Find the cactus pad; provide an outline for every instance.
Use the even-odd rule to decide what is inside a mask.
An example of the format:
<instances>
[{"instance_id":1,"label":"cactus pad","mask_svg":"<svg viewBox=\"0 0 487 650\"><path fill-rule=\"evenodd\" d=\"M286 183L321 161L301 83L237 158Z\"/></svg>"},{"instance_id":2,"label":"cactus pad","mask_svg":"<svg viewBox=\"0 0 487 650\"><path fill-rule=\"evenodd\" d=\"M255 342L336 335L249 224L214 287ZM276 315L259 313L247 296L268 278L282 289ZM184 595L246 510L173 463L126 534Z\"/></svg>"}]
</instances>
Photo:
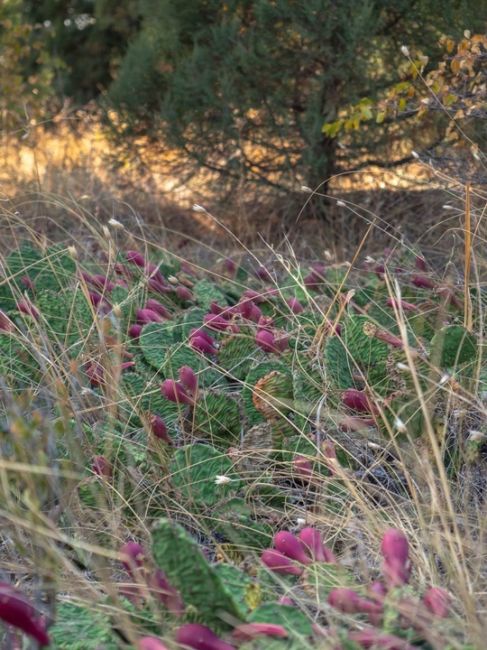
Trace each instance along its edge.
<instances>
[{"instance_id":1,"label":"cactus pad","mask_svg":"<svg viewBox=\"0 0 487 650\"><path fill-rule=\"evenodd\" d=\"M208 562L203 555L197 542L180 526L162 518L156 526L152 534L152 552L157 565L165 572L171 584L179 591L186 606L191 608L198 620L216 631L228 629L230 624L224 622L222 617L226 614L238 619L242 619L241 593L235 594L235 587L231 585L225 585L223 578ZM235 576L231 577L235 582Z\"/></svg>"},{"instance_id":2,"label":"cactus pad","mask_svg":"<svg viewBox=\"0 0 487 650\"><path fill-rule=\"evenodd\" d=\"M242 484L241 480L234 470L232 461L228 457L211 446L202 444L190 444L178 449L173 456L170 467L171 481L173 486L180 491L184 498L202 507L214 505L219 501L237 492ZM218 478L223 476L229 478L230 482L219 484Z\"/></svg>"}]
</instances>

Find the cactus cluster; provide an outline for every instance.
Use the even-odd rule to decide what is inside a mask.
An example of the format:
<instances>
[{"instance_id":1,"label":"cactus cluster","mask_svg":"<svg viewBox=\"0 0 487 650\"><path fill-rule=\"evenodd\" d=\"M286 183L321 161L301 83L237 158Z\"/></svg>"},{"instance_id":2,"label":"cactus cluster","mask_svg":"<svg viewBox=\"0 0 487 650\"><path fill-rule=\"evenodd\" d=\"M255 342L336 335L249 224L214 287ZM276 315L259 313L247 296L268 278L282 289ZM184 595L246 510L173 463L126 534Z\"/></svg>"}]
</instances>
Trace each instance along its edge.
<instances>
[{"instance_id":1,"label":"cactus cluster","mask_svg":"<svg viewBox=\"0 0 487 650\"><path fill-rule=\"evenodd\" d=\"M410 586L411 568L407 539L397 531L388 531L382 539L383 577L364 586L338 559L339 551L327 547L316 527L273 533L291 517L305 513L333 515L351 507L354 496L346 485L383 461L373 450L389 444L422 449L426 419L478 389L485 372L483 349L472 330L466 328L456 290L405 259L375 264L367 260L359 274L343 266L305 265L294 275L226 264L223 281L168 258L156 259L135 250L121 251L111 260L83 264L64 247L37 248L26 244L8 256L0 283L0 372L3 384L20 400L21 408L2 408L0 423L27 445L0 434L1 457L22 467L31 451L32 461L66 478L62 504L96 532L85 549L114 544L109 532L96 524L107 510L117 514L124 530L153 530L150 555L136 542L127 542L120 554L128 584L116 590L134 632L131 639L120 636L114 623L112 594L104 593L99 612L90 612L81 601L62 602L53 626L10 587L1 587L0 618L46 645L48 633L53 647L128 647L137 640L138 648L250 649L296 650L303 647L366 648L429 648L431 629L443 639L451 629L449 596L437 587L420 595ZM24 412L41 410L53 427L38 437L23 422ZM23 513L32 495L32 485L21 478L11 490ZM41 388L48 382L58 400L54 409ZM51 486L37 492L53 507ZM478 463L485 441L481 430L476 439ZM454 469L460 473L459 455L466 445L459 440ZM389 296L393 274L402 293ZM449 468L454 453L441 447ZM77 632L70 629L70 618L77 618ZM154 599L164 613L154 616ZM241 289L242 277L251 286Z\"/></svg>"}]
</instances>

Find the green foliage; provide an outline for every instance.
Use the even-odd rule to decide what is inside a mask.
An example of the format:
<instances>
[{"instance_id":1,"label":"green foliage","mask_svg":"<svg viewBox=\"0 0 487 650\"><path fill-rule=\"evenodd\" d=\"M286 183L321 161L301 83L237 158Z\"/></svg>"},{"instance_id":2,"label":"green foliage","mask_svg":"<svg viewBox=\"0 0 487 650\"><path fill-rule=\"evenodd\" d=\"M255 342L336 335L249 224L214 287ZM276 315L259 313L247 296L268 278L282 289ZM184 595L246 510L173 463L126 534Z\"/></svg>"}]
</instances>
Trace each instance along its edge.
<instances>
[{"instance_id":1,"label":"green foliage","mask_svg":"<svg viewBox=\"0 0 487 650\"><path fill-rule=\"evenodd\" d=\"M434 336L431 343L431 354L433 361L438 360L440 366L446 368L452 368L458 365L474 361L477 355L477 341L475 336L460 325L451 325L442 328Z\"/></svg>"},{"instance_id":2,"label":"green foliage","mask_svg":"<svg viewBox=\"0 0 487 650\"><path fill-rule=\"evenodd\" d=\"M379 392L386 392L388 379L387 361L389 354L389 348L387 344L367 334L367 326L372 325L371 321L365 316L349 316L344 322L341 336L333 336L328 339L325 350L325 358L327 371L330 379L335 387L340 389L353 388L362 388L365 383Z\"/></svg>"},{"instance_id":3,"label":"green foliage","mask_svg":"<svg viewBox=\"0 0 487 650\"><path fill-rule=\"evenodd\" d=\"M218 358L219 365L228 373L229 377L242 381L246 378L255 359L259 353L256 349L254 338L251 333L250 328L241 328L239 333L228 335L221 340Z\"/></svg>"},{"instance_id":4,"label":"green foliage","mask_svg":"<svg viewBox=\"0 0 487 650\"><path fill-rule=\"evenodd\" d=\"M185 499L197 506L205 507L214 505L228 496L237 492L242 485L241 480L234 468L231 459L223 453L208 445L200 444L191 444L180 448L176 451L171 461L170 470L171 481L173 485ZM220 483L217 477L224 477L231 480L227 482Z\"/></svg>"},{"instance_id":5,"label":"green foliage","mask_svg":"<svg viewBox=\"0 0 487 650\"><path fill-rule=\"evenodd\" d=\"M249 427L266 420L265 416L256 407L254 403L255 388L258 382L267 376L274 372L279 372L282 379L281 386L276 387L275 394L269 394L267 401L263 395L263 402L270 401L272 396L276 397L275 408L276 417L281 412L288 412L290 407L286 407L284 400L292 398L292 378L285 365L279 361L262 361L253 365L248 374L242 392L242 397ZM279 404L279 398L283 399L283 403Z\"/></svg>"},{"instance_id":6,"label":"green foliage","mask_svg":"<svg viewBox=\"0 0 487 650\"><path fill-rule=\"evenodd\" d=\"M225 294L211 281L203 279L195 283L192 289L194 297L197 303L205 312L209 309L212 302L216 302L221 306L225 306L227 302Z\"/></svg>"},{"instance_id":7,"label":"green foliage","mask_svg":"<svg viewBox=\"0 0 487 650\"><path fill-rule=\"evenodd\" d=\"M241 420L239 407L237 401L224 393L219 393L206 391L199 394L193 416L194 431L207 437L214 444L222 444L229 446L238 443L241 426Z\"/></svg>"},{"instance_id":8,"label":"green foliage","mask_svg":"<svg viewBox=\"0 0 487 650\"><path fill-rule=\"evenodd\" d=\"M174 343L174 332L175 326L172 321L167 321L162 323L150 323L144 326L143 330L139 338L139 344L145 359L156 371L161 371L164 365L168 348Z\"/></svg>"},{"instance_id":9,"label":"green foliage","mask_svg":"<svg viewBox=\"0 0 487 650\"><path fill-rule=\"evenodd\" d=\"M241 619L245 614L246 608L242 598L242 591L237 582L237 572L233 571L231 577L220 572L210 565L203 555L196 541L191 538L182 527L163 518L156 526L152 534L152 552L157 565L166 573L172 585L178 589L187 607L191 607L197 620L217 630L228 629L228 625L221 616L225 614ZM245 574L240 574L243 588L248 582Z\"/></svg>"},{"instance_id":10,"label":"green foliage","mask_svg":"<svg viewBox=\"0 0 487 650\"><path fill-rule=\"evenodd\" d=\"M296 177L313 187L326 180L334 171L346 169L362 145L372 154L387 154L392 139L406 135L419 139L426 134L410 119L396 124L369 122L366 131L354 133L356 115L343 135L329 130L322 133L323 121L334 122L350 104L358 106L357 115L369 118L371 103L385 87L392 87L401 80L403 58L398 43L420 48L434 61L439 61L438 35L442 33L461 35L466 24L482 32L487 12L472 0L466 2L423 0L412 4L406 0L376 0L358 5L355 0L342 0L338 9L332 0L283 0L271 3L265 0L219 2L147 0L141 3L142 22L140 31L130 44L109 94L112 104L125 118L112 126L126 145L143 132L181 150L198 166L205 166L218 173L218 187L250 180L277 189L295 187Z\"/></svg>"},{"instance_id":11,"label":"green foliage","mask_svg":"<svg viewBox=\"0 0 487 650\"><path fill-rule=\"evenodd\" d=\"M88 606L67 602L61 602L57 608L56 623L48 630L52 641L52 648L56 650L101 650L117 650L120 646L120 640L114 632L109 617L105 614L94 609L92 605Z\"/></svg>"},{"instance_id":12,"label":"green foliage","mask_svg":"<svg viewBox=\"0 0 487 650\"><path fill-rule=\"evenodd\" d=\"M310 637L312 633L311 623L308 617L295 607L282 605L275 603L264 603L252 612L249 617L249 622L271 622L278 625L282 625L288 632L291 637Z\"/></svg>"}]
</instances>

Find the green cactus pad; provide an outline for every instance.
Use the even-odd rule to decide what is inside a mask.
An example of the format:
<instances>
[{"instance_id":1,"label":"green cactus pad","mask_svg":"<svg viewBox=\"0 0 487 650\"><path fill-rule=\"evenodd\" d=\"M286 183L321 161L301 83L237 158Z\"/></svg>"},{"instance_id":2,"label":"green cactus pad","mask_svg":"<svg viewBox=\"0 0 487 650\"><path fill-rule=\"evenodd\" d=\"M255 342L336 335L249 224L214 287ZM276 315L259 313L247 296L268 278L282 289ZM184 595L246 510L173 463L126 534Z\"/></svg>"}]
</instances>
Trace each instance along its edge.
<instances>
[{"instance_id":1,"label":"green cactus pad","mask_svg":"<svg viewBox=\"0 0 487 650\"><path fill-rule=\"evenodd\" d=\"M257 348L255 342L255 337L251 329L242 327L239 333L226 336L221 342L218 357L218 363L228 373L229 377L242 381L246 378L256 358L261 357L261 352Z\"/></svg>"},{"instance_id":2,"label":"green cactus pad","mask_svg":"<svg viewBox=\"0 0 487 650\"><path fill-rule=\"evenodd\" d=\"M227 540L235 545L244 552L261 550L267 547L272 539L273 532L272 527L263 523L255 521L252 517L252 509L242 498L234 497L226 502L214 513L212 513L211 521L209 525L223 536Z\"/></svg>"},{"instance_id":3,"label":"green cactus pad","mask_svg":"<svg viewBox=\"0 0 487 650\"><path fill-rule=\"evenodd\" d=\"M198 307L194 307L184 311L181 316L177 318L179 336L180 337L174 340L187 342L190 335L191 330L199 328L203 326L203 319L207 312L203 309Z\"/></svg>"},{"instance_id":4,"label":"green cactus pad","mask_svg":"<svg viewBox=\"0 0 487 650\"><path fill-rule=\"evenodd\" d=\"M232 445L237 443L240 435L241 423L241 418L238 404L233 398L226 394L207 391L199 393L194 412L193 423L195 431L209 437L213 444L221 444Z\"/></svg>"},{"instance_id":5,"label":"green cactus pad","mask_svg":"<svg viewBox=\"0 0 487 650\"><path fill-rule=\"evenodd\" d=\"M321 376L321 369L313 365L306 360L299 359L293 372L294 417L295 426L304 433L309 426L310 420L314 415L318 406L324 395L323 380Z\"/></svg>"},{"instance_id":6,"label":"green cactus pad","mask_svg":"<svg viewBox=\"0 0 487 650\"><path fill-rule=\"evenodd\" d=\"M282 605L275 603L264 603L254 610L248 617L248 622L261 623L271 623L283 626L288 632L291 638L302 637L309 637L312 633L312 627L311 622L305 614L295 607L291 606Z\"/></svg>"},{"instance_id":7,"label":"green cactus pad","mask_svg":"<svg viewBox=\"0 0 487 650\"><path fill-rule=\"evenodd\" d=\"M94 610L91 602L88 606L66 602L59 604L56 610L56 623L48 629L53 650L100 650L118 650L120 640L113 630L109 617L101 612Z\"/></svg>"},{"instance_id":8,"label":"green cactus pad","mask_svg":"<svg viewBox=\"0 0 487 650\"><path fill-rule=\"evenodd\" d=\"M125 411L130 422L139 427L141 422L136 414L157 414L163 418L171 433L173 433L176 426L181 419L185 410L185 406L168 400L162 397L158 383L148 383L143 376L135 372L128 372L122 374L121 387L126 399L120 402L119 407L121 411Z\"/></svg>"},{"instance_id":9,"label":"green cactus pad","mask_svg":"<svg viewBox=\"0 0 487 650\"><path fill-rule=\"evenodd\" d=\"M170 476L172 484L187 500L201 506L211 506L237 492L242 484L241 479L235 471L232 462L228 456L209 445L199 444L191 444L177 449L171 461L170 468ZM217 484L217 479L220 475L231 479L229 483Z\"/></svg>"},{"instance_id":10,"label":"green cactus pad","mask_svg":"<svg viewBox=\"0 0 487 650\"><path fill-rule=\"evenodd\" d=\"M8 334L0 334L0 376L12 381L17 386L31 385L40 379L39 364L36 358L24 342Z\"/></svg>"},{"instance_id":11,"label":"green cactus pad","mask_svg":"<svg viewBox=\"0 0 487 650\"><path fill-rule=\"evenodd\" d=\"M213 566L212 568L223 584L226 590L231 593L234 601L237 605L239 609L241 618L246 618L259 603L260 599L260 590L258 584L249 576L235 566L228 564L221 563Z\"/></svg>"},{"instance_id":12,"label":"green cactus pad","mask_svg":"<svg viewBox=\"0 0 487 650\"><path fill-rule=\"evenodd\" d=\"M475 336L463 327L459 325L450 325L443 328L436 333L431 342L431 358L433 362L437 361L441 367L449 368L466 363L474 361L477 355L478 349L477 340Z\"/></svg>"},{"instance_id":13,"label":"green cactus pad","mask_svg":"<svg viewBox=\"0 0 487 650\"><path fill-rule=\"evenodd\" d=\"M93 326L93 314L91 306L81 291L74 291L66 290L61 293L53 291L43 291L36 296L36 305L40 312L48 335L52 340L57 342L64 348L69 348L70 356L74 356L80 352L86 343Z\"/></svg>"},{"instance_id":14,"label":"green cactus pad","mask_svg":"<svg viewBox=\"0 0 487 650\"><path fill-rule=\"evenodd\" d=\"M200 307L205 310L208 311L212 302L216 302L220 305L223 306L227 304L227 300L225 295L215 284L208 280L202 279L195 283L192 290L195 300Z\"/></svg>"},{"instance_id":15,"label":"green cactus pad","mask_svg":"<svg viewBox=\"0 0 487 650\"><path fill-rule=\"evenodd\" d=\"M67 286L72 282L76 268L76 265L72 257L64 247L56 245L51 247L46 250L41 261L38 266L38 272L34 280L37 291L48 290L57 291Z\"/></svg>"},{"instance_id":16,"label":"green cactus pad","mask_svg":"<svg viewBox=\"0 0 487 650\"><path fill-rule=\"evenodd\" d=\"M232 627L222 619L224 615L230 615L238 620L242 618L242 608L239 600L242 594L234 594L235 588L231 586L226 586L223 579L208 562L203 555L197 542L180 526L162 518L158 523L152 533L152 552L157 565L165 572L171 584L179 591L186 606L191 608L196 619L216 631L226 630Z\"/></svg>"},{"instance_id":17,"label":"green cactus pad","mask_svg":"<svg viewBox=\"0 0 487 650\"><path fill-rule=\"evenodd\" d=\"M174 342L174 338L173 333L174 329L174 325L170 320L162 323L150 323L144 326L139 337L139 345L145 359L156 371L161 371L164 365L166 358L166 353L168 349Z\"/></svg>"},{"instance_id":18,"label":"green cactus pad","mask_svg":"<svg viewBox=\"0 0 487 650\"><path fill-rule=\"evenodd\" d=\"M167 378L178 380L179 376L178 374L179 370L182 366L190 366L198 376L198 385L202 388L220 384L222 380L222 375L210 367L205 357L191 349L188 344L178 343L168 347L166 350L165 360L162 369L163 375Z\"/></svg>"},{"instance_id":19,"label":"green cactus pad","mask_svg":"<svg viewBox=\"0 0 487 650\"><path fill-rule=\"evenodd\" d=\"M387 344L373 337L366 334L366 328L372 323L366 316L349 316L343 324L341 336L333 336L328 339L325 349L325 356L327 373L334 386L339 389L353 388L361 388L365 382L379 392L387 392L387 380L388 376L387 363L390 350Z\"/></svg>"},{"instance_id":20,"label":"green cactus pad","mask_svg":"<svg viewBox=\"0 0 487 650\"><path fill-rule=\"evenodd\" d=\"M250 370L245 380L245 383L242 391L242 395L245 411L249 426L251 426L265 421L265 417L255 408L253 398L254 388L258 381L275 371L279 372L286 380L283 394L277 394L276 397L282 397L288 399L292 392L292 377L287 368L284 364L278 361L264 361L254 365Z\"/></svg>"}]
</instances>

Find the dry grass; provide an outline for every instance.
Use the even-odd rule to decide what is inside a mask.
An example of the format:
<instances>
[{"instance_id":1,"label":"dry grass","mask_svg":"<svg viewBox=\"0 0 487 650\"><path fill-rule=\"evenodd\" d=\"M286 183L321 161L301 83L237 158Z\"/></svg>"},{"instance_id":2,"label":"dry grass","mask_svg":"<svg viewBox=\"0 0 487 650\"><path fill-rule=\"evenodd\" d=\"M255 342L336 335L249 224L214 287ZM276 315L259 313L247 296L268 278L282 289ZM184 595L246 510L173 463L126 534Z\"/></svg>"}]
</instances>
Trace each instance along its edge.
<instances>
[{"instance_id":1,"label":"dry grass","mask_svg":"<svg viewBox=\"0 0 487 650\"><path fill-rule=\"evenodd\" d=\"M345 180L333 186L333 193L344 205L333 205L324 224L307 218L309 207L283 224L283 209L263 219L261 205L254 199L237 201L229 213L192 212L193 202L211 206L213 201L197 185L178 190L165 185L154 173L138 183L131 169L111 170L103 164L104 144L95 128L86 140L67 131L63 136L46 134L6 155L3 165L0 235L4 252L25 238L41 243L53 239L75 247L80 261L113 257L118 248L150 248L190 260L218 277L217 261L227 251L297 271L297 259L328 255L330 263L351 259L359 241L365 253L420 244L443 278L459 281L462 267L465 286L485 286L485 241L481 193L452 183L448 191L431 186L427 172L415 184L426 182L421 190L387 187L391 178L370 171L364 188ZM342 433L325 404L316 428L355 454L363 472L359 475L339 466L335 468L349 494L343 508L333 513L326 507L327 479L317 474L311 482L311 495L298 495L289 487L290 505L284 517L274 514L276 528L296 528L299 518L319 527L356 574L375 577L378 565L378 539L388 525L405 529L412 544L415 586L445 584L454 595L451 648L460 650L468 640L472 648L485 648L487 609L487 529L486 494L473 498L479 476L450 478L445 471L441 450L448 436L466 437L474 426L485 427L487 410L477 382L459 392L454 382L433 380L426 394L422 388L414 358L409 352L407 362L426 422L423 438L399 443L392 430L390 442ZM123 579L117 565L118 549L129 536L148 542L152 508L160 508L156 492L164 489L166 457L143 477L127 471L122 481L132 488L128 499L122 485L105 485L92 520L82 519L73 488L85 479L81 471L85 458L73 437L72 456L79 459L79 471L37 459L38 447L27 448L14 459L0 458L0 513L3 549L0 573L15 575L20 584L85 603L95 603L110 595L118 624L132 644L137 640L134 625L117 605L116 583ZM2 387L5 404L15 426L10 432L21 441L29 420L48 439L55 434L51 414L56 411L63 426L73 419L75 432L84 423L117 416L119 374L114 366L105 365L113 381L102 399L81 392L72 366L45 342L40 326L25 334L38 342L35 352L46 372L37 392L15 402ZM240 448L238 462L245 479L258 485L261 471L268 467L268 449L247 443ZM175 502L161 512L182 521L209 544L208 522L202 522ZM486 318L480 303L476 312L465 302L465 323L483 340ZM403 498L376 482L381 470L406 482L411 498ZM395 310L402 337L409 351L403 312ZM106 338L100 322L94 317L103 357ZM338 293L328 305L315 301L314 306L325 318ZM119 220L125 228L106 227L110 217ZM397 287L389 277L389 295L397 297ZM433 630L430 642L434 648L441 648ZM323 450L318 444L315 457L323 463ZM321 199L303 194L303 204ZM149 597L149 605L157 617L157 603ZM47 512L38 507L43 500L51 503ZM440 414L431 407L437 402L445 406ZM303 593L303 610L312 607ZM105 544L98 543L102 532Z\"/></svg>"}]
</instances>

